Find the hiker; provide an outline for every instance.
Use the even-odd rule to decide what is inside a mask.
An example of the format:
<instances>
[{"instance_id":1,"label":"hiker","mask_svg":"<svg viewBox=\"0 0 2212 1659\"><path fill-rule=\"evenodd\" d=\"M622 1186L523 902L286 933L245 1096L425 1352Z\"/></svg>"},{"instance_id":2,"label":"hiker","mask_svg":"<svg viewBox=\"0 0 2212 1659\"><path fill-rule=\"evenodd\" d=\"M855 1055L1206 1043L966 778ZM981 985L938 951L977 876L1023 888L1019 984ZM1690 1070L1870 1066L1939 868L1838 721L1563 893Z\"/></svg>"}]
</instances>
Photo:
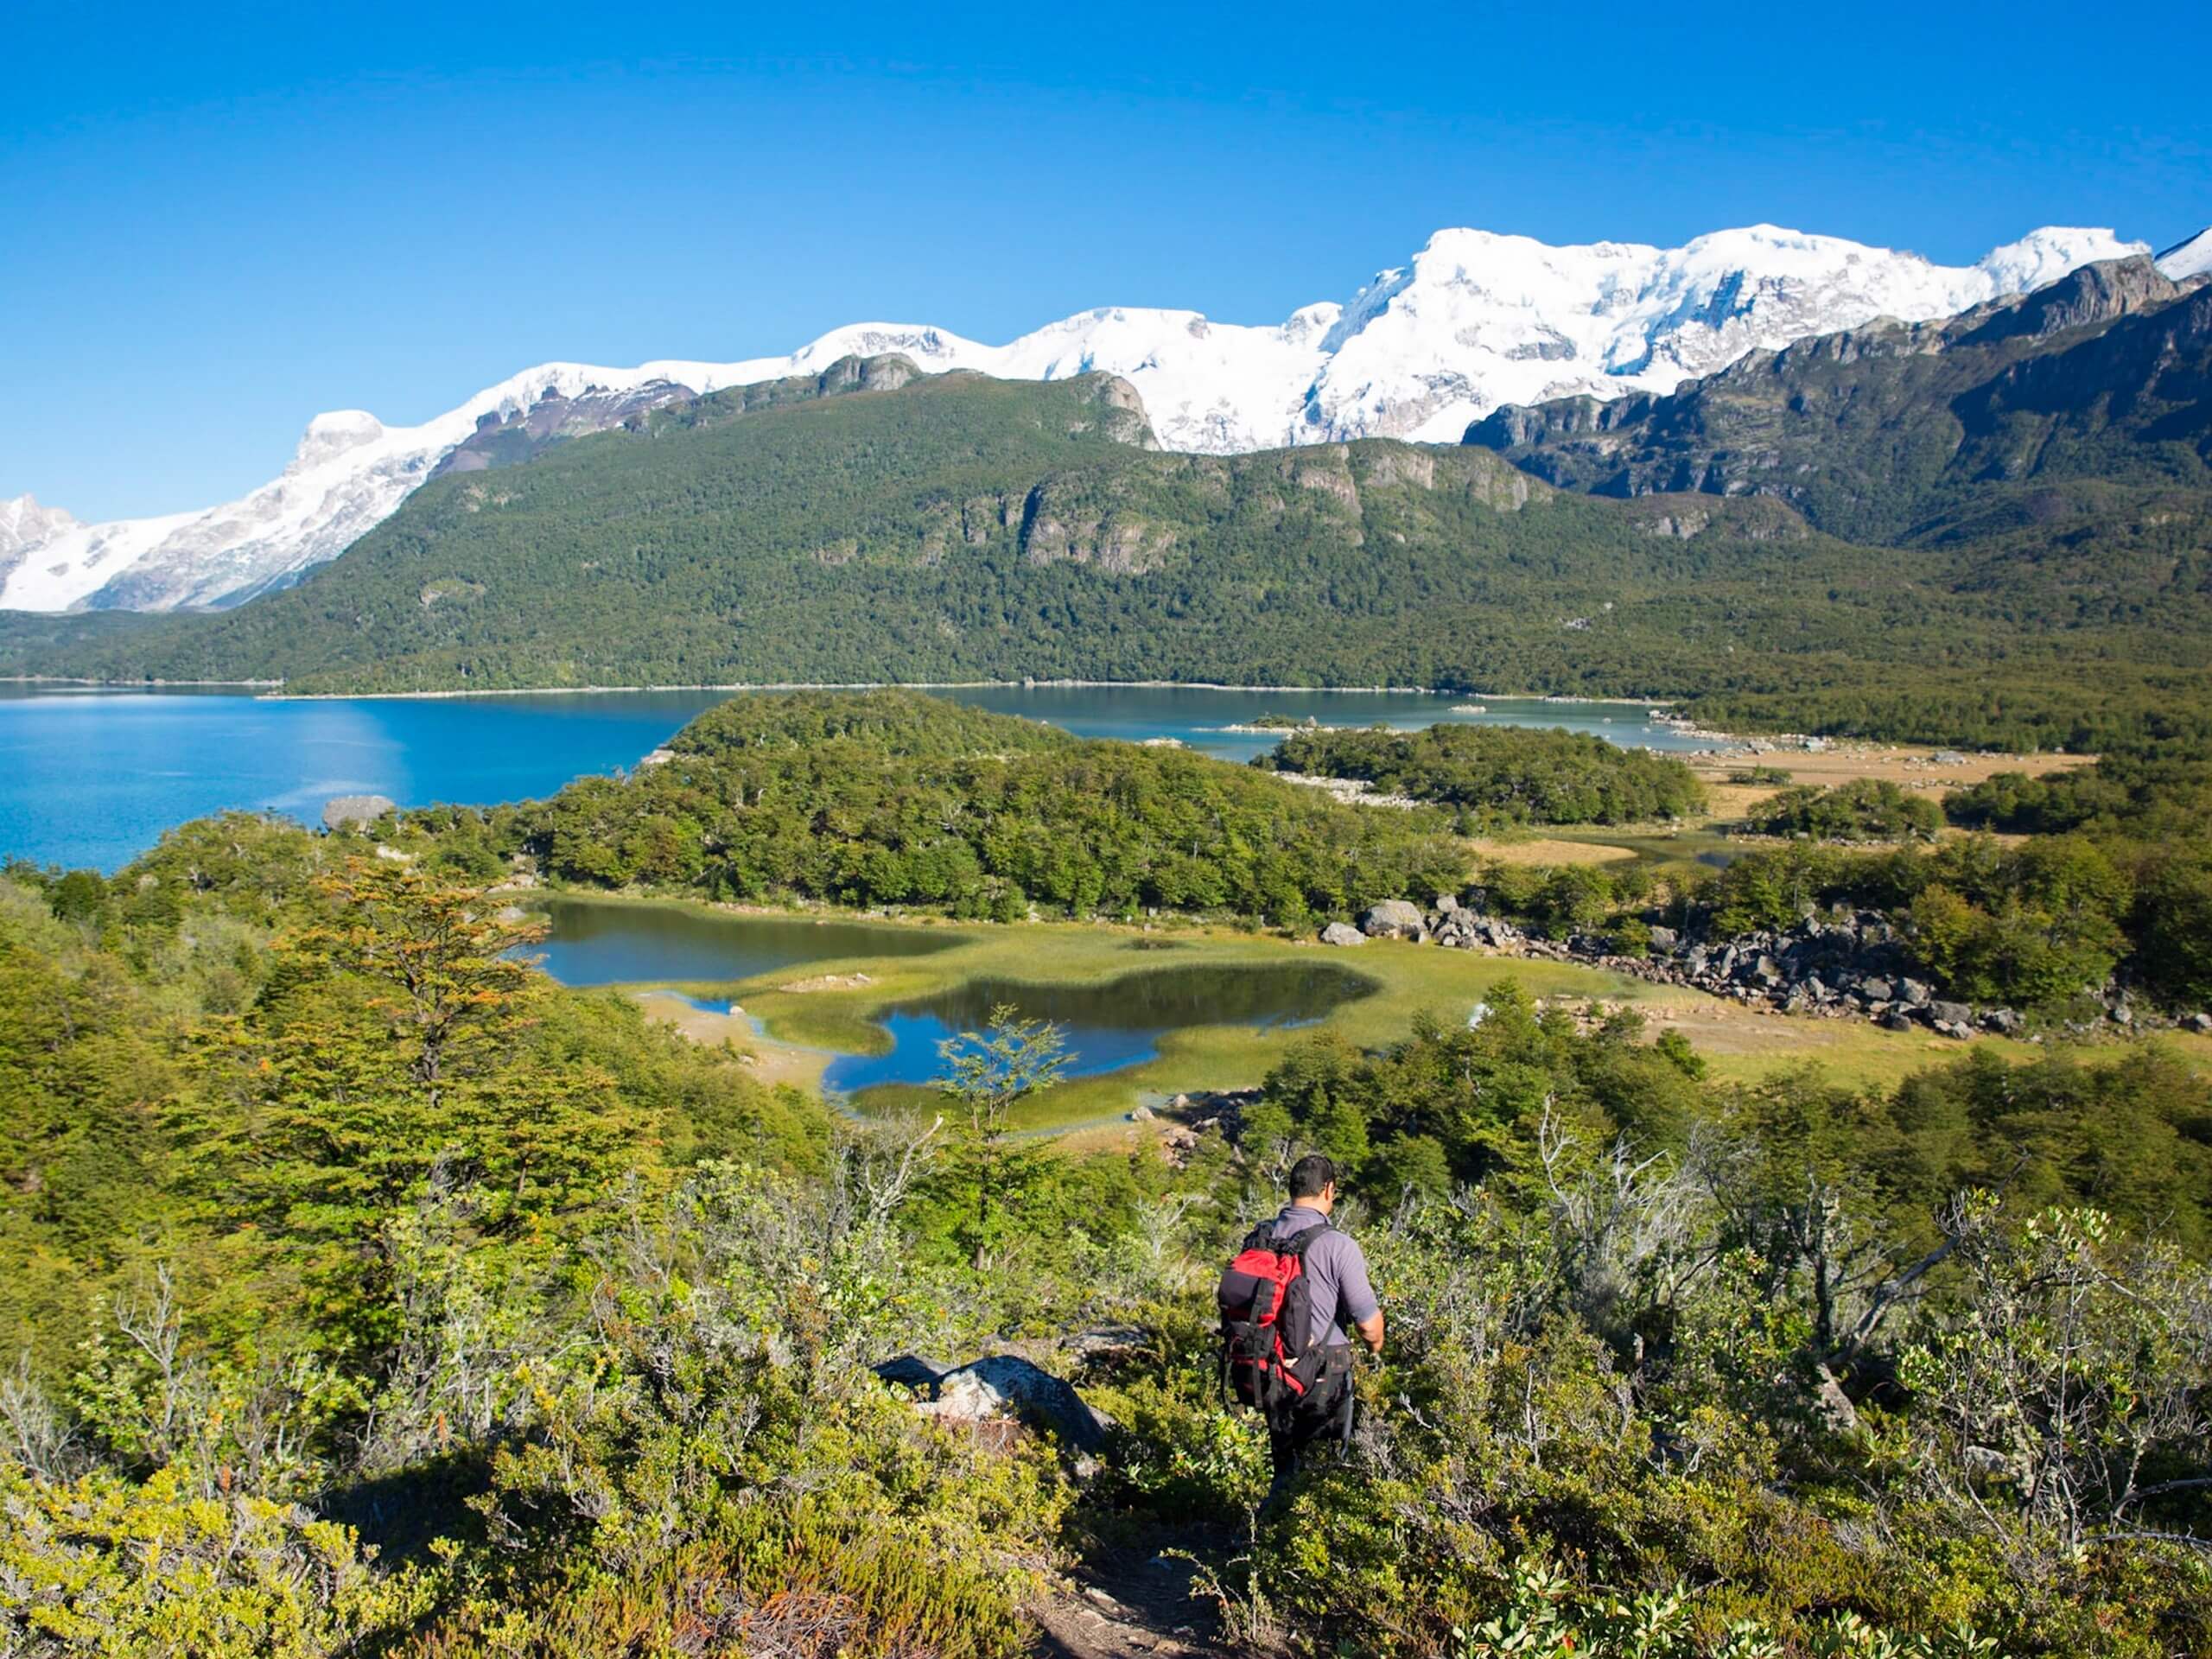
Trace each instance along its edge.
<instances>
[{"instance_id":1,"label":"hiker","mask_svg":"<svg viewBox=\"0 0 2212 1659\"><path fill-rule=\"evenodd\" d=\"M1292 1166L1287 1203L1276 1217L1254 1230L1219 1283L1225 1385L1268 1418L1274 1474L1270 1497L1286 1482L1306 1447L1326 1436L1348 1445L1354 1407L1348 1325L1376 1355L1383 1345L1384 1321L1359 1244L1330 1221L1338 1194L1336 1166L1325 1154L1308 1154Z\"/></svg>"}]
</instances>

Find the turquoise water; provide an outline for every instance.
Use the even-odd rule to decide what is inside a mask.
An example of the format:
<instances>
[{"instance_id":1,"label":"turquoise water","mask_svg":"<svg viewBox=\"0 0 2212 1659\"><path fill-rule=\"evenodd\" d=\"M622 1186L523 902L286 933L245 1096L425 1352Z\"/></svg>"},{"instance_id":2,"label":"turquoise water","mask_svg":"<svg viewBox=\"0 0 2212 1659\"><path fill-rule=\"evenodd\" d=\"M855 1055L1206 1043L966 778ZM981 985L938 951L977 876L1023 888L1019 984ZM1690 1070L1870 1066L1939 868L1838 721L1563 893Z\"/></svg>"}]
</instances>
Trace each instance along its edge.
<instances>
[{"instance_id":1,"label":"turquoise water","mask_svg":"<svg viewBox=\"0 0 2212 1659\"><path fill-rule=\"evenodd\" d=\"M327 798L347 793L382 793L407 806L443 802L486 804L546 796L575 777L631 766L728 692L651 692L468 698L285 701L220 691L0 688L0 856L112 871L152 844L167 827L227 808L284 812L314 823ZM1274 737L1220 729L1271 712L1327 724L1418 727L1445 719L1594 731L1622 744L1689 750L1701 742L1646 721L1644 707L1485 698L1483 715L1453 714L1458 697L1416 693L1243 692L1191 687L981 687L943 693L967 702L1050 721L1086 736L1176 739L1194 748L1241 760L1272 746Z\"/></svg>"}]
</instances>

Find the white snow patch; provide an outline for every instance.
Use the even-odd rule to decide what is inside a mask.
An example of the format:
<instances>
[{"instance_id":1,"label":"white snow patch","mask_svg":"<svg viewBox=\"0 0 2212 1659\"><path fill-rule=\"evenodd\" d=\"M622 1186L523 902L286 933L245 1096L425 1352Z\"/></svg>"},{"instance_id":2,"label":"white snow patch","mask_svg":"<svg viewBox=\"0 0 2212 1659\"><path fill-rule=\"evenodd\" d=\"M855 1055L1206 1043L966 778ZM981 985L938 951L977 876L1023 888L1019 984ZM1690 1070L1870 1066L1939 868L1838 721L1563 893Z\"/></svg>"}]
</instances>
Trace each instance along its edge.
<instances>
[{"instance_id":1,"label":"white snow patch","mask_svg":"<svg viewBox=\"0 0 2212 1659\"><path fill-rule=\"evenodd\" d=\"M2196 236L2158 255L2155 261L2158 268L2170 280L2179 282L2212 270L2212 227L2209 227Z\"/></svg>"}]
</instances>

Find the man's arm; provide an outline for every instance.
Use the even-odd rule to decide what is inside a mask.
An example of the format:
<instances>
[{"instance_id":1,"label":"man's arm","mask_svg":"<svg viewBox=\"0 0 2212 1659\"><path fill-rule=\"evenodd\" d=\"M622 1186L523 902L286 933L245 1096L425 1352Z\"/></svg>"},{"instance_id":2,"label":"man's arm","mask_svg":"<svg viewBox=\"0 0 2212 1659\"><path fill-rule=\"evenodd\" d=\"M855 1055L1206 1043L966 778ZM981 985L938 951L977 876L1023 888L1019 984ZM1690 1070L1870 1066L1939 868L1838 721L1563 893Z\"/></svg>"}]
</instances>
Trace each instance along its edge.
<instances>
[{"instance_id":1,"label":"man's arm","mask_svg":"<svg viewBox=\"0 0 2212 1659\"><path fill-rule=\"evenodd\" d=\"M1384 1335L1384 1318L1370 1281L1363 1250L1348 1236L1338 1235L1346 1242L1338 1265L1338 1312L1361 1338L1371 1353L1380 1354Z\"/></svg>"}]
</instances>

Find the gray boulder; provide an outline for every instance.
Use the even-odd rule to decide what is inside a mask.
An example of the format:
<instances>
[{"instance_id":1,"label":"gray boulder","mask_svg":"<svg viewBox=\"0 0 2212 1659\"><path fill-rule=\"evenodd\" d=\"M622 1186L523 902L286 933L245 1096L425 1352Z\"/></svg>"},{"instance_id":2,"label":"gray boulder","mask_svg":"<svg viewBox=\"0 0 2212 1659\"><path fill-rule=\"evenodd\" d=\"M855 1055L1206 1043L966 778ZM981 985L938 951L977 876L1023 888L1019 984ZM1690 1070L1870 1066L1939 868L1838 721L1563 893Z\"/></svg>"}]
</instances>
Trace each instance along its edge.
<instances>
[{"instance_id":1,"label":"gray boulder","mask_svg":"<svg viewBox=\"0 0 2212 1659\"><path fill-rule=\"evenodd\" d=\"M1968 1005L1961 1002L1937 1000L1926 1005L1932 1020L1937 1023L1966 1027L1971 1025L1974 1018L1974 1012Z\"/></svg>"},{"instance_id":2,"label":"gray boulder","mask_svg":"<svg viewBox=\"0 0 2212 1659\"><path fill-rule=\"evenodd\" d=\"M321 820L326 829L335 831L342 829L365 827L396 808L396 802L381 795L369 794L335 797L326 803L321 811Z\"/></svg>"},{"instance_id":3,"label":"gray boulder","mask_svg":"<svg viewBox=\"0 0 2212 1659\"><path fill-rule=\"evenodd\" d=\"M1344 922L1332 922L1322 929L1319 936L1321 943L1334 946L1349 946L1363 944L1366 938L1359 930Z\"/></svg>"},{"instance_id":4,"label":"gray boulder","mask_svg":"<svg viewBox=\"0 0 2212 1659\"><path fill-rule=\"evenodd\" d=\"M1422 913L1418 907L1405 900L1390 899L1376 905L1362 915L1359 925L1368 937L1390 937L1418 939L1425 937L1426 930Z\"/></svg>"},{"instance_id":5,"label":"gray boulder","mask_svg":"<svg viewBox=\"0 0 2212 1659\"><path fill-rule=\"evenodd\" d=\"M1108 1424L1067 1382L1016 1356L989 1356L938 1376L932 1398L917 1402L916 1410L947 1421L975 1423L1014 1418L1034 1430L1051 1433L1064 1444L1082 1452L1096 1452L1104 1443Z\"/></svg>"}]
</instances>

